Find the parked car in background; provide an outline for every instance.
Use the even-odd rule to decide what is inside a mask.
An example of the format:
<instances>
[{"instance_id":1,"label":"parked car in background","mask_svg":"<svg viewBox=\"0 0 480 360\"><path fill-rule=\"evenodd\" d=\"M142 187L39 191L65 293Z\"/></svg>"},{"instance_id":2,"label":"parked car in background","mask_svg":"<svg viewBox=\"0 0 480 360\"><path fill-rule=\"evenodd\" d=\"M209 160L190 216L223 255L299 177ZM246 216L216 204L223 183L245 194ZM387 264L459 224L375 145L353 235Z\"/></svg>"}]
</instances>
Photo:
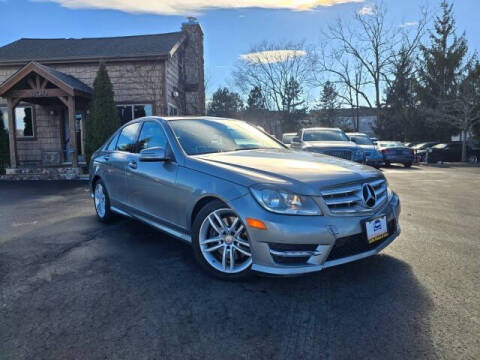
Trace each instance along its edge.
<instances>
[{"instance_id":1,"label":"parked car in background","mask_svg":"<svg viewBox=\"0 0 480 360\"><path fill-rule=\"evenodd\" d=\"M370 137L371 140L374 145L377 145L378 140L379 141L377 137Z\"/></svg>"},{"instance_id":2,"label":"parked car in background","mask_svg":"<svg viewBox=\"0 0 480 360\"><path fill-rule=\"evenodd\" d=\"M393 163L398 163L402 164L406 167L411 167L414 160L414 151L406 146L402 143L397 141L380 141L376 144L381 152L382 152L385 165L389 166Z\"/></svg>"},{"instance_id":3,"label":"parked car in background","mask_svg":"<svg viewBox=\"0 0 480 360\"><path fill-rule=\"evenodd\" d=\"M361 163L365 163L365 153L361 147L350 140L346 134L340 128L306 128L301 130L300 135L293 140L292 144L292 148L299 149L310 152L320 153L345 159Z\"/></svg>"},{"instance_id":4,"label":"parked car in background","mask_svg":"<svg viewBox=\"0 0 480 360\"><path fill-rule=\"evenodd\" d=\"M282 136L282 142L286 145L290 147L292 143L292 141L296 136L297 138L297 133L284 133Z\"/></svg>"},{"instance_id":5,"label":"parked car in background","mask_svg":"<svg viewBox=\"0 0 480 360\"><path fill-rule=\"evenodd\" d=\"M458 162L462 160L462 142L450 142L448 143L441 143L434 146L428 150L428 158L427 156L428 163L445 162ZM480 155L480 149L476 148L473 148L469 145L467 145L467 161L473 163L477 163Z\"/></svg>"},{"instance_id":6,"label":"parked car in background","mask_svg":"<svg viewBox=\"0 0 480 360\"><path fill-rule=\"evenodd\" d=\"M148 117L134 120L121 127L90 159L90 188L97 216L102 223L108 221L114 213L135 218L171 235L192 244L194 255L200 266L209 273L223 279L238 279L250 275L252 271L280 275L303 274L346 263L377 254L394 240L400 232L398 221L401 209L398 196L390 190L383 174L375 169L340 159L306 152L292 151L254 127L242 121L207 117L185 117L173 118Z\"/></svg>"},{"instance_id":7,"label":"parked car in background","mask_svg":"<svg viewBox=\"0 0 480 360\"><path fill-rule=\"evenodd\" d=\"M355 132L357 133L348 133L346 134L352 142L356 143L360 147L362 148L365 153L366 160L366 164L378 168L383 164L383 156L382 154L373 143L369 136L363 133Z\"/></svg>"},{"instance_id":8,"label":"parked car in background","mask_svg":"<svg viewBox=\"0 0 480 360\"><path fill-rule=\"evenodd\" d=\"M415 146L416 143L412 142L406 142L403 144L407 147L412 148L414 146Z\"/></svg>"},{"instance_id":9,"label":"parked car in background","mask_svg":"<svg viewBox=\"0 0 480 360\"><path fill-rule=\"evenodd\" d=\"M424 162L425 160L426 154L428 149L439 143L437 142L423 142L411 147L414 151L416 162Z\"/></svg>"}]
</instances>

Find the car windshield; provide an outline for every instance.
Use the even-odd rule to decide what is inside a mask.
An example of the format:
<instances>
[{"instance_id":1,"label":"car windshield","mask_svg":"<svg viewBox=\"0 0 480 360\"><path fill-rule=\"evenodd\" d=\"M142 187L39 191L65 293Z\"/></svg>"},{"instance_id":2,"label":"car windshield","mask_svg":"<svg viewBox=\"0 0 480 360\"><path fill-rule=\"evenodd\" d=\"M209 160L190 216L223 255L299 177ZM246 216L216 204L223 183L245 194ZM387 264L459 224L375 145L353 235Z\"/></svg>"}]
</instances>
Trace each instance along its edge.
<instances>
[{"instance_id":1,"label":"car windshield","mask_svg":"<svg viewBox=\"0 0 480 360\"><path fill-rule=\"evenodd\" d=\"M284 149L284 147L255 127L248 124L242 121L234 120L189 119L184 120L171 120L169 124L185 152L189 155L193 155L244 150L261 149Z\"/></svg>"},{"instance_id":2,"label":"car windshield","mask_svg":"<svg viewBox=\"0 0 480 360\"><path fill-rule=\"evenodd\" d=\"M433 147L433 148L438 149L443 149L447 147L449 145L445 143L442 144L438 144L434 146Z\"/></svg>"},{"instance_id":3,"label":"car windshield","mask_svg":"<svg viewBox=\"0 0 480 360\"><path fill-rule=\"evenodd\" d=\"M428 143L430 142L426 143L421 143L414 146L412 148L416 150L422 150L426 148L431 146L432 143Z\"/></svg>"},{"instance_id":4,"label":"car windshield","mask_svg":"<svg viewBox=\"0 0 480 360\"><path fill-rule=\"evenodd\" d=\"M303 141L349 141L348 137L342 131L334 130L306 130L303 134Z\"/></svg>"},{"instance_id":5,"label":"car windshield","mask_svg":"<svg viewBox=\"0 0 480 360\"><path fill-rule=\"evenodd\" d=\"M403 147L403 144L400 142L381 142L377 144L379 145L377 146L382 147Z\"/></svg>"},{"instance_id":6,"label":"car windshield","mask_svg":"<svg viewBox=\"0 0 480 360\"><path fill-rule=\"evenodd\" d=\"M349 136L351 140L357 144L362 145L373 145L373 143L369 137L368 136L358 135L353 135Z\"/></svg>"}]
</instances>

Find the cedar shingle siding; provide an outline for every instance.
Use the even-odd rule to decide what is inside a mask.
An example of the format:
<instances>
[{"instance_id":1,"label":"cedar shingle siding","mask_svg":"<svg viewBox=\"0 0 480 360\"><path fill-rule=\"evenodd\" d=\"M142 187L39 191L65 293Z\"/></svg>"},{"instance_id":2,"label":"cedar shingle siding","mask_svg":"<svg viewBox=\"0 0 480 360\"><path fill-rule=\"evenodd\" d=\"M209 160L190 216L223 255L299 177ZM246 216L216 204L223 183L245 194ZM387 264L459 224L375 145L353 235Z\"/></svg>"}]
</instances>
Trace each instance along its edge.
<instances>
[{"instance_id":1,"label":"cedar shingle siding","mask_svg":"<svg viewBox=\"0 0 480 360\"><path fill-rule=\"evenodd\" d=\"M79 39L21 39L0 48L0 85L31 61L40 63L56 76L79 87L92 87L100 61L105 63L115 91L115 103L120 104L152 104L153 115L168 115L168 106L174 106L180 115L201 115L205 113L203 42L203 32L197 23L187 23L182 26L182 31L166 34L105 38ZM19 164L36 163L42 162L42 153L61 151L62 118L64 109L62 104L53 104L48 106L31 105L34 109L36 138L17 142ZM6 98L0 98L0 107L7 106ZM18 106L30 105L22 102Z\"/></svg>"}]
</instances>

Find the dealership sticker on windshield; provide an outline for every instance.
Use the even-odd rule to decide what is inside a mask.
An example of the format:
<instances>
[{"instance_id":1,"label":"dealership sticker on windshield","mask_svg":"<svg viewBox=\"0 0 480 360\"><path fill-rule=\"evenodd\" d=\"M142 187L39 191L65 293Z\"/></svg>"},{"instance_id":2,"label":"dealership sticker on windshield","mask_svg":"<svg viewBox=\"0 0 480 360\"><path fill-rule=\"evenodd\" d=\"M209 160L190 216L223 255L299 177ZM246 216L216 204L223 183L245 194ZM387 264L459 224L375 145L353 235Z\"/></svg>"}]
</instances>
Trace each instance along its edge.
<instances>
[{"instance_id":1,"label":"dealership sticker on windshield","mask_svg":"<svg viewBox=\"0 0 480 360\"><path fill-rule=\"evenodd\" d=\"M387 216L384 216L365 222L365 224L367 239L370 244L388 237L388 233L386 217Z\"/></svg>"}]
</instances>

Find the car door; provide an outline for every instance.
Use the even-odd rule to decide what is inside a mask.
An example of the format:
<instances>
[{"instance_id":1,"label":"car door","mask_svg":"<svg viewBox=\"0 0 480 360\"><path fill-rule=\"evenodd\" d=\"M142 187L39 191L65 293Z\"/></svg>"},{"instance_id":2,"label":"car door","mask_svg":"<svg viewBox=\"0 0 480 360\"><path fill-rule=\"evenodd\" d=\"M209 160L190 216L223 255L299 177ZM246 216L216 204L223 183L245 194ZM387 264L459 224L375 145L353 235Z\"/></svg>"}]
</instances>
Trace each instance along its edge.
<instances>
[{"instance_id":1,"label":"car door","mask_svg":"<svg viewBox=\"0 0 480 360\"><path fill-rule=\"evenodd\" d=\"M178 166L174 159L167 161L162 161L146 162L140 161L140 151L154 147L160 147L169 151L169 144L163 128L161 124L154 120L143 122L138 139L137 152L135 155L135 165L127 167L127 177L126 175L129 197L128 204L132 212L155 221L165 223L168 225L176 225L176 219L179 205L178 196L178 190L176 186L176 179Z\"/></svg>"},{"instance_id":2,"label":"car door","mask_svg":"<svg viewBox=\"0 0 480 360\"><path fill-rule=\"evenodd\" d=\"M131 160L132 155L135 150L136 141L140 124L136 122L124 127L121 131L116 144L114 151L108 153L107 156L108 165L107 186L111 200L112 205L118 207L123 208L127 202L126 173L126 169L128 164Z\"/></svg>"}]
</instances>

